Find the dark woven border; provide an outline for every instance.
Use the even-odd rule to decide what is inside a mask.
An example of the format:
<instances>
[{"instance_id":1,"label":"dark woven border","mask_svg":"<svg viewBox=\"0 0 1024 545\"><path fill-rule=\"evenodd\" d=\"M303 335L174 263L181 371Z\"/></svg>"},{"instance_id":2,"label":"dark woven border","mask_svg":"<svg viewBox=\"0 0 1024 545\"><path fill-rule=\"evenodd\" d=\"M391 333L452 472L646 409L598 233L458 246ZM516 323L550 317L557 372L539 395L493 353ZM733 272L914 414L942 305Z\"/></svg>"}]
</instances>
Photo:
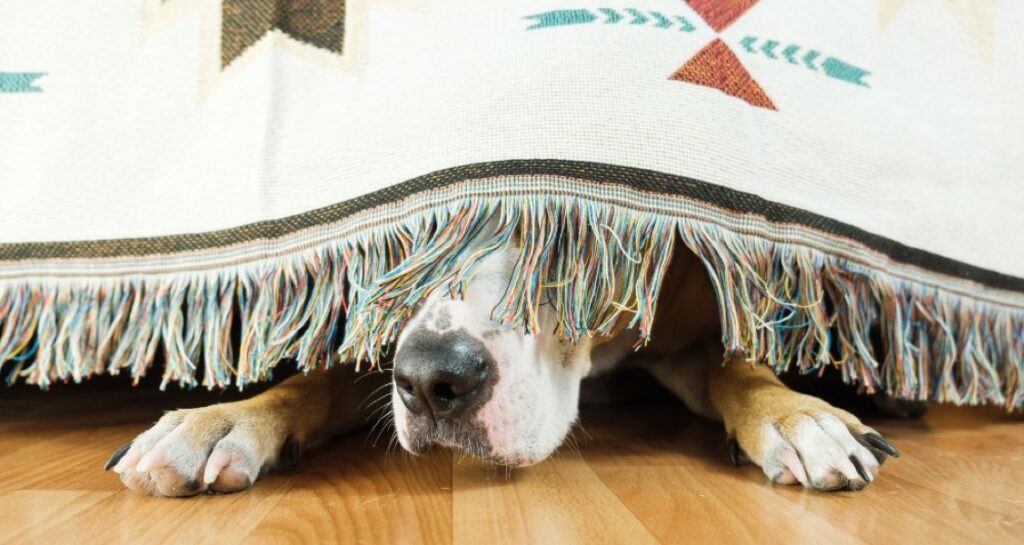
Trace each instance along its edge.
<instances>
[{"instance_id":1,"label":"dark woven border","mask_svg":"<svg viewBox=\"0 0 1024 545\"><path fill-rule=\"evenodd\" d=\"M460 166L435 172L347 201L297 215L218 231L147 238L87 241L0 244L0 261L76 258L99 258L178 253L238 244L259 239L275 239L310 227L337 222L366 209L398 201L413 194L468 180L511 175L552 175L620 185L645 191L682 196L736 212L756 214L776 223L799 224L824 233L838 235L858 242L897 261L932 271L977 282L993 288L1024 292L1024 279L977 267L922 250L910 247L841 222L808 211L769 201L755 195L684 177L636 168L566 160L509 160Z\"/></svg>"}]
</instances>

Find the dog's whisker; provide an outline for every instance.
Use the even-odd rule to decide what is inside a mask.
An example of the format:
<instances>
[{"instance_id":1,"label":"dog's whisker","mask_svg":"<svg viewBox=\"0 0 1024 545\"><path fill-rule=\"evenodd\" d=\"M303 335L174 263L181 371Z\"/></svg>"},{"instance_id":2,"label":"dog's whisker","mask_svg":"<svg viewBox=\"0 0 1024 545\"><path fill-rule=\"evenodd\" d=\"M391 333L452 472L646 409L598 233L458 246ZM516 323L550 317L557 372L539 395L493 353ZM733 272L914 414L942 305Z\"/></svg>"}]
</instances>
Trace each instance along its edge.
<instances>
[{"instance_id":1,"label":"dog's whisker","mask_svg":"<svg viewBox=\"0 0 1024 545\"><path fill-rule=\"evenodd\" d=\"M383 396L378 398L371 401L366 408L374 412L370 414L372 414L380 410L380 408L384 406L384 402L388 401L388 396Z\"/></svg>"},{"instance_id":2,"label":"dog's whisker","mask_svg":"<svg viewBox=\"0 0 1024 545\"><path fill-rule=\"evenodd\" d=\"M367 416L366 421L375 420L379 418L383 414L390 408L388 404L383 404L376 408Z\"/></svg>"},{"instance_id":3,"label":"dog's whisker","mask_svg":"<svg viewBox=\"0 0 1024 545\"><path fill-rule=\"evenodd\" d=\"M380 419L376 420L366 436L365 442L364 444L374 447L376 446L376 442L374 438L374 434L375 432L381 424L383 420Z\"/></svg>"},{"instance_id":4,"label":"dog's whisker","mask_svg":"<svg viewBox=\"0 0 1024 545\"><path fill-rule=\"evenodd\" d=\"M388 409L390 406L390 396L384 396L372 402L372 405L376 405L368 415L367 420L377 415L382 411Z\"/></svg>"},{"instance_id":5,"label":"dog's whisker","mask_svg":"<svg viewBox=\"0 0 1024 545\"><path fill-rule=\"evenodd\" d=\"M374 438L370 445L376 447L377 442L385 429L387 429L388 424L394 424L393 411L387 411L378 418L376 420L367 436L367 440L370 441L369 437L373 436ZM387 409L390 405L385 405L383 408ZM376 436L373 435L376 430Z\"/></svg>"},{"instance_id":6,"label":"dog's whisker","mask_svg":"<svg viewBox=\"0 0 1024 545\"><path fill-rule=\"evenodd\" d=\"M384 422L380 431L377 439L379 440L381 435L383 435L387 430L391 436L388 442L390 446L393 440L397 440L397 436L395 426L395 421L394 414L389 412L385 417Z\"/></svg>"},{"instance_id":7,"label":"dog's whisker","mask_svg":"<svg viewBox=\"0 0 1024 545\"><path fill-rule=\"evenodd\" d=\"M375 430L380 423L386 416L390 407L385 405L378 409L374 411L374 414L368 416L365 422L373 422L370 432L371 433Z\"/></svg>"},{"instance_id":8,"label":"dog's whisker","mask_svg":"<svg viewBox=\"0 0 1024 545\"><path fill-rule=\"evenodd\" d=\"M366 372L357 377L352 383L358 383L368 377L385 374L391 373L393 371L389 368L385 369L381 367L377 369L379 370Z\"/></svg>"},{"instance_id":9,"label":"dog's whisker","mask_svg":"<svg viewBox=\"0 0 1024 545\"><path fill-rule=\"evenodd\" d=\"M389 428L393 429L394 425L394 417L392 412L389 412L382 416L374 427L377 431L376 435L373 440L372 446L375 447L383 434Z\"/></svg>"},{"instance_id":10,"label":"dog's whisker","mask_svg":"<svg viewBox=\"0 0 1024 545\"><path fill-rule=\"evenodd\" d=\"M581 455L578 444L571 428L565 439L564 445L566 446L568 450L574 452L578 455L582 456ZM561 454L564 450L560 449L555 454Z\"/></svg>"},{"instance_id":11,"label":"dog's whisker","mask_svg":"<svg viewBox=\"0 0 1024 545\"><path fill-rule=\"evenodd\" d=\"M391 392L384 392L371 401L367 404L367 408L379 409L382 403L386 404L390 401L391 397Z\"/></svg>"},{"instance_id":12,"label":"dog's whisker","mask_svg":"<svg viewBox=\"0 0 1024 545\"><path fill-rule=\"evenodd\" d=\"M582 451L581 449L583 441L589 441L594 439L583 427L579 420L576 420L570 430L569 435L573 449L582 459ZM582 440L576 436L576 431L579 431L583 436Z\"/></svg>"},{"instance_id":13,"label":"dog's whisker","mask_svg":"<svg viewBox=\"0 0 1024 545\"><path fill-rule=\"evenodd\" d=\"M407 455L409 454L404 451L399 450L401 449L397 449L398 445L398 440L397 431L394 431L391 436L389 440L388 445L385 451L385 457L391 456L395 452L401 451Z\"/></svg>"},{"instance_id":14,"label":"dog's whisker","mask_svg":"<svg viewBox=\"0 0 1024 545\"><path fill-rule=\"evenodd\" d=\"M392 382L390 380L385 383L379 386L372 391L369 397L376 394L380 391L384 389L389 388L392 386Z\"/></svg>"},{"instance_id":15,"label":"dog's whisker","mask_svg":"<svg viewBox=\"0 0 1024 545\"><path fill-rule=\"evenodd\" d=\"M382 396L376 397L380 391L391 386L391 384L387 383L376 388L365 398L364 402L360 404L357 410L361 410L365 408L368 408L384 399L390 398L390 393L386 393Z\"/></svg>"},{"instance_id":16,"label":"dog's whisker","mask_svg":"<svg viewBox=\"0 0 1024 545\"><path fill-rule=\"evenodd\" d=\"M578 418L574 423L574 429L578 429L584 436L585 440L593 440L593 436L585 429L581 421Z\"/></svg>"}]
</instances>

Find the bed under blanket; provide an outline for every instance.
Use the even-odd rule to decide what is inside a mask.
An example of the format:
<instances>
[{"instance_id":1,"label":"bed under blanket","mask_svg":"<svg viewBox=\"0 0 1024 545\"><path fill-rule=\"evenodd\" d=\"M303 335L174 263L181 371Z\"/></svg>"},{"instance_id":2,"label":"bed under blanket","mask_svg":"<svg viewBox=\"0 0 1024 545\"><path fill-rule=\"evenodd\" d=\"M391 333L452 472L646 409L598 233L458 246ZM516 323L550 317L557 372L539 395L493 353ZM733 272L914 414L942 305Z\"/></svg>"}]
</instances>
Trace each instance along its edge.
<instances>
[{"instance_id":1,"label":"bed under blanket","mask_svg":"<svg viewBox=\"0 0 1024 545\"><path fill-rule=\"evenodd\" d=\"M165 385L221 387L264 381L279 362L293 360L304 368L341 362L379 363L419 301L435 289L458 293L488 250L512 245L520 251L514 275L492 316L506 325L534 330L537 305L552 303L559 313L558 333L572 339L605 333L624 319L636 332L638 349L647 341L671 250L694 252L703 262L717 294L724 345L732 354L782 370L817 372L837 367L848 382L912 399L1024 407L1024 3L1014 0L931 1L919 0L651 0L620 4L591 0L210 0L31 1L0 5L0 372L7 381L80 381L94 374L161 374ZM485 249L469 251L469 240L496 226Z\"/></svg>"}]
</instances>

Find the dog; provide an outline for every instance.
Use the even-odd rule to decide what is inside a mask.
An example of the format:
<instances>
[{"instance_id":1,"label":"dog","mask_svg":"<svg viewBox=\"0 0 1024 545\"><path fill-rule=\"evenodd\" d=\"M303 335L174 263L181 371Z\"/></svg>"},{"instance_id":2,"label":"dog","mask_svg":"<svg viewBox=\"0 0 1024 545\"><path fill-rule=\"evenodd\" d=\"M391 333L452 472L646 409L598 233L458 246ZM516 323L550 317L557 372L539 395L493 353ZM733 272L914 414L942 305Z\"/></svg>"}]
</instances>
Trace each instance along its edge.
<instances>
[{"instance_id":1,"label":"dog","mask_svg":"<svg viewBox=\"0 0 1024 545\"><path fill-rule=\"evenodd\" d=\"M247 489L269 470L295 467L301 451L337 434L361 427L369 418L366 400L377 390L388 388L396 438L404 449L415 454L436 446L458 449L495 464L521 467L541 462L560 446L577 419L580 385L583 379L626 365L643 368L695 413L724 423L733 462L746 459L760 467L771 482L820 490L859 490L875 480L886 457L900 454L888 440L850 413L785 386L769 368L722 352L715 297L707 275L695 254L682 250L674 252L658 302L658 314L647 347L634 351L636 333L619 324L611 334L570 342L553 333L557 317L549 303L539 307L540 333L532 334L497 324L490 315L506 288L518 255L517 248L505 248L484 259L459 299L435 291L415 312L399 336L390 374L373 370L359 374L348 364L296 375L254 397L240 401L171 412L112 455L107 464L133 492L156 496L190 496L205 492L226 493Z\"/></svg>"}]
</instances>

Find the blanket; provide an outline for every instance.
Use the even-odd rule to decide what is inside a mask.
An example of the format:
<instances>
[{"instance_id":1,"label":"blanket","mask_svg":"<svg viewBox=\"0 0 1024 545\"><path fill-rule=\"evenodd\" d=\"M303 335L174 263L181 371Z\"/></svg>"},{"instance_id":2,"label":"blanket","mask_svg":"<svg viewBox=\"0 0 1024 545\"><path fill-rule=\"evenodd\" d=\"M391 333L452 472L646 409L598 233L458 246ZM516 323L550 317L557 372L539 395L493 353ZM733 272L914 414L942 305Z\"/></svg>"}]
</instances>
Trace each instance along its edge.
<instances>
[{"instance_id":1,"label":"blanket","mask_svg":"<svg viewBox=\"0 0 1024 545\"><path fill-rule=\"evenodd\" d=\"M161 373L162 383L215 388L263 381L282 360L307 368L343 361L374 365L387 355L418 302L437 289L457 297L479 261L493 248L517 247L518 264L493 318L535 332L537 305L551 303L559 313L558 334L574 341L628 323L642 348L655 315L658 292L672 251L693 251L703 262L717 294L724 346L730 354L783 371L838 369L849 383L911 399L1024 407L1024 69L1024 3L1014 0L644 0L619 4L602 0L113 0L89 3L39 0L0 6L0 365L4 378L44 385L97 375ZM495 225L482 251L468 243Z\"/></svg>"}]
</instances>

